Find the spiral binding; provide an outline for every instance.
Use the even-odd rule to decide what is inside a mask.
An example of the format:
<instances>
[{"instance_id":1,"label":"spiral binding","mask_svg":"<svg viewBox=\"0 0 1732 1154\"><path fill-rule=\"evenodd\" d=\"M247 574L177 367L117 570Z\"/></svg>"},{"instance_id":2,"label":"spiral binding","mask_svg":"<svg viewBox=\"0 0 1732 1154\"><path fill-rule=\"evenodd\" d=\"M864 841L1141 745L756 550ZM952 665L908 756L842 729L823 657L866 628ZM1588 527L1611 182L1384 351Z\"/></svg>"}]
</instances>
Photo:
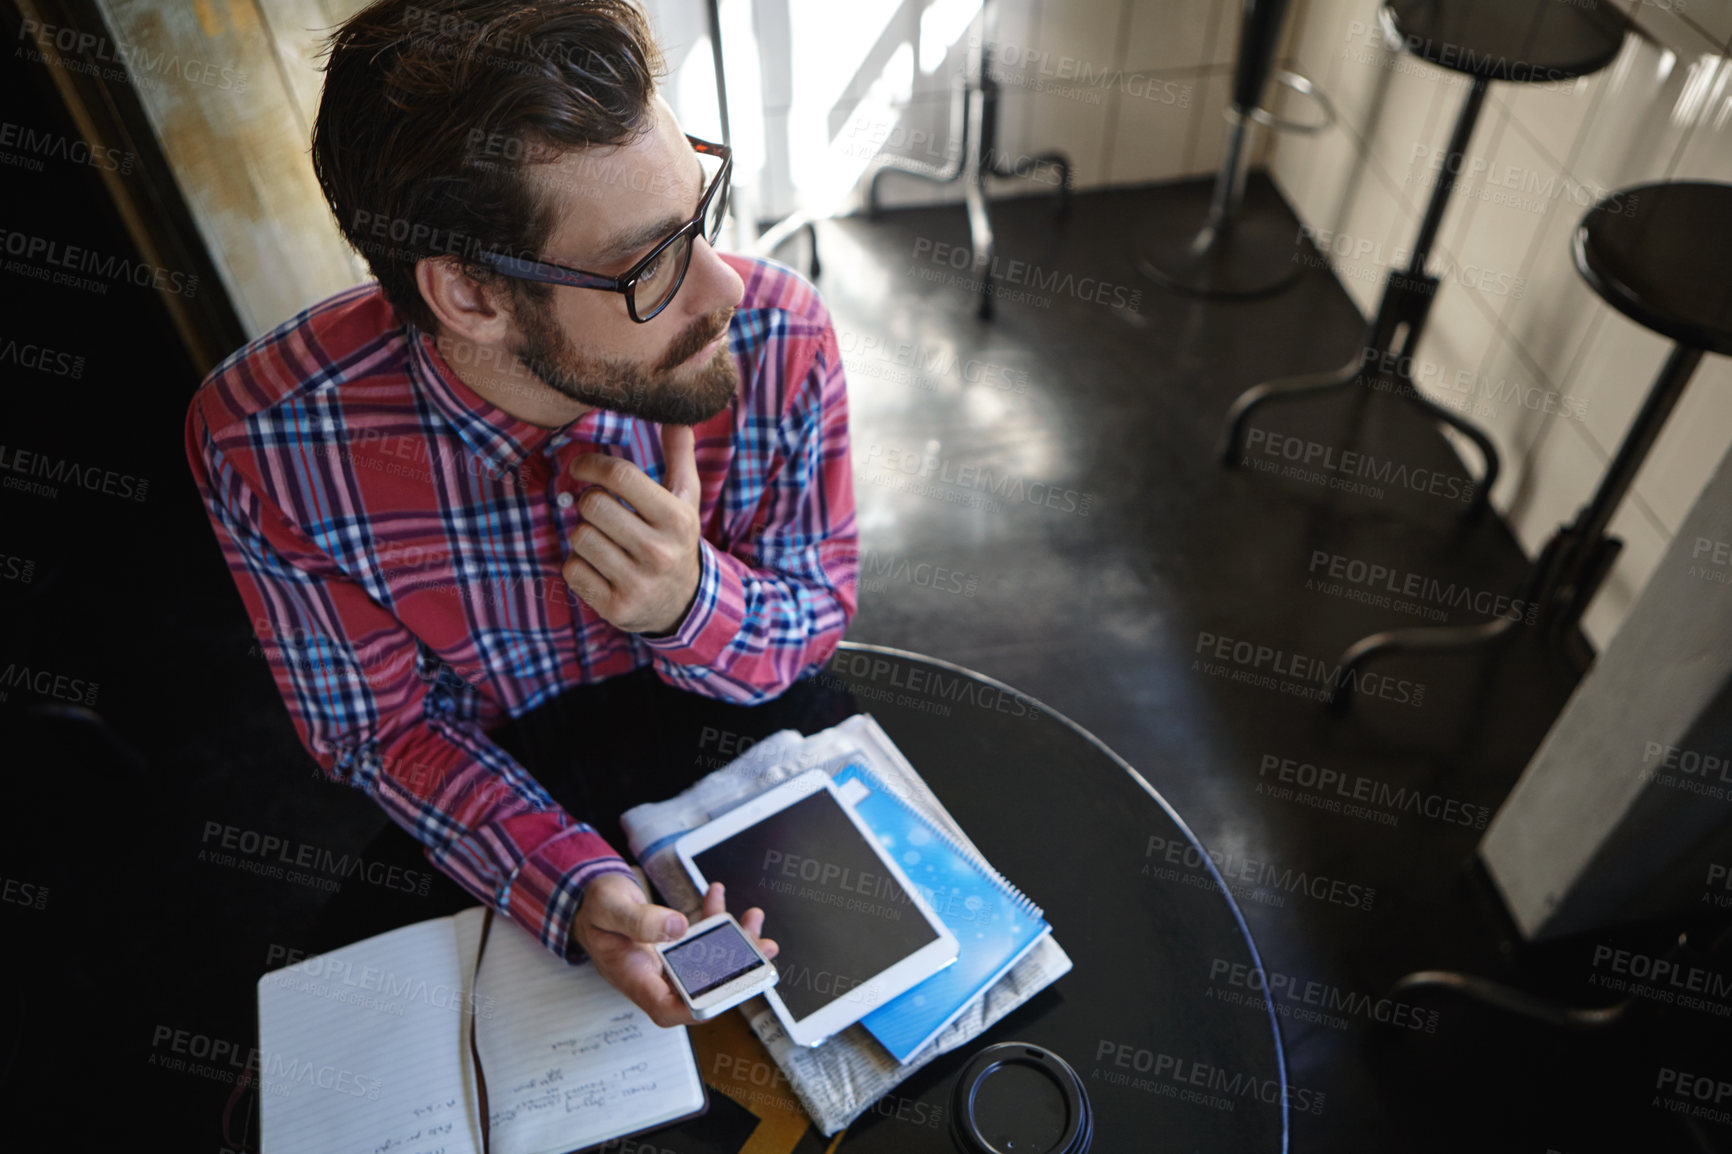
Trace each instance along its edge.
<instances>
[{"instance_id":1,"label":"spiral binding","mask_svg":"<svg viewBox=\"0 0 1732 1154\"><path fill-rule=\"evenodd\" d=\"M861 758L850 755L841 767L831 773L833 778L851 766L874 791L890 799L911 816L915 818L935 836L959 856L977 866L993 884L1000 888L1019 910L1035 919L1044 920L1044 911L985 860L983 856L956 841L949 833L919 811L895 790L887 787Z\"/></svg>"}]
</instances>

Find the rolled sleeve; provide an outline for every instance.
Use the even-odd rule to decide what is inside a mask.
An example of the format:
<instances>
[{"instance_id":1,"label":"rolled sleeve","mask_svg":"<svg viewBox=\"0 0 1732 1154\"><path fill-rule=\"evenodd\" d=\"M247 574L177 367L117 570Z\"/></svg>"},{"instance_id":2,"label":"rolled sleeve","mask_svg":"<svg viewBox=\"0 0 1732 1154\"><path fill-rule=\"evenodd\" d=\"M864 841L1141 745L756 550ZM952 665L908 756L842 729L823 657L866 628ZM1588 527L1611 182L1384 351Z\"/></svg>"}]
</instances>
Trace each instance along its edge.
<instances>
[{"instance_id":1,"label":"rolled sleeve","mask_svg":"<svg viewBox=\"0 0 1732 1154\"><path fill-rule=\"evenodd\" d=\"M749 525L738 527L720 543L704 539L699 589L685 621L668 637L642 638L659 678L693 692L748 705L759 704L821 667L837 647L857 607L858 533L850 458L846 381L836 338L826 313L814 301L801 340L792 343L786 368L791 384L774 429L774 449L764 463L752 465L766 480Z\"/></svg>"},{"instance_id":2,"label":"rolled sleeve","mask_svg":"<svg viewBox=\"0 0 1732 1154\"><path fill-rule=\"evenodd\" d=\"M709 541L700 539L700 577L692 605L680 627L671 634L660 637L641 637L645 644L667 659L681 664L706 665L714 664L738 634L744 615L744 593L739 561L715 548Z\"/></svg>"},{"instance_id":3,"label":"rolled sleeve","mask_svg":"<svg viewBox=\"0 0 1732 1154\"><path fill-rule=\"evenodd\" d=\"M544 946L574 963L584 960L585 954L571 938L572 923L589 884L607 873L622 873L636 880L631 868L600 836L585 828L569 827L542 839L533 851L524 858L507 882L504 897L507 914L522 927L539 926L538 935ZM516 825L545 821L554 815L535 815L517 820ZM513 829L507 839L536 836L534 831Z\"/></svg>"}]
</instances>

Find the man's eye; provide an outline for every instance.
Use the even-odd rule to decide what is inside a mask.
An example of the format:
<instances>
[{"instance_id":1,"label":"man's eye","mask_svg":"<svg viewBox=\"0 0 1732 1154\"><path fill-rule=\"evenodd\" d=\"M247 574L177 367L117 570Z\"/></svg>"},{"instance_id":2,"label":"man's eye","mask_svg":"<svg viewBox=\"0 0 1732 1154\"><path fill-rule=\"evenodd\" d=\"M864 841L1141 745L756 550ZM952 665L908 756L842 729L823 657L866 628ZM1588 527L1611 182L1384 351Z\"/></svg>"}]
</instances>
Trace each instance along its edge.
<instances>
[{"instance_id":1,"label":"man's eye","mask_svg":"<svg viewBox=\"0 0 1732 1154\"><path fill-rule=\"evenodd\" d=\"M664 256L659 254L639 272L639 280L645 280L652 279L662 264Z\"/></svg>"}]
</instances>

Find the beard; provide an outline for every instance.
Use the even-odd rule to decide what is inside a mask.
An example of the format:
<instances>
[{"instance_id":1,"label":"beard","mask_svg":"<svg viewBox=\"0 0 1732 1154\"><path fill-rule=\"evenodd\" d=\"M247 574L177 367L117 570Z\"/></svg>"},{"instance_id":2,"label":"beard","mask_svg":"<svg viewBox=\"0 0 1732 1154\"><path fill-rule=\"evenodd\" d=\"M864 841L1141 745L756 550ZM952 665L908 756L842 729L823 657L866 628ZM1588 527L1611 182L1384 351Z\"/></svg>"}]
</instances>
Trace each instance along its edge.
<instances>
[{"instance_id":1,"label":"beard","mask_svg":"<svg viewBox=\"0 0 1732 1154\"><path fill-rule=\"evenodd\" d=\"M696 364L682 363L727 329L734 310L730 308L699 318L671 344L666 354L652 367L620 358L584 356L569 339L543 302L525 302L529 307L519 309L521 340L512 352L540 380L563 395L590 407L606 409L657 424L696 425L722 412L734 398L739 384L738 370L730 348L725 343L708 362Z\"/></svg>"}]
</instances>

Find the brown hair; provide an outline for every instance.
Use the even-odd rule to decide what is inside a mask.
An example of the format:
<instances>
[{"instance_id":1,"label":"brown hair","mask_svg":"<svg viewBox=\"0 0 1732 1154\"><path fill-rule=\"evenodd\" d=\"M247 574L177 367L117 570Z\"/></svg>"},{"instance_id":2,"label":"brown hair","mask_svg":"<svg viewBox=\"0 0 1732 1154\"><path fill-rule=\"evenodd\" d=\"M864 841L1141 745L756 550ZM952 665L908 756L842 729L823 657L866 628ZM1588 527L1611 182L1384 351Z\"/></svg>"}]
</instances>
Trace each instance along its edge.
<instances>
[{"instance_id":1,"label":"brown hair","mask_svg":"<svg viewBox=\"0 0 1732 1154\"><path fill-rule=\"evenodd\" d=\"M320 185L346 239L364 256L390 302L415 325L432 332L437 324L414 282L416 261L450 254L481 284L507 280L515 301L544 302L550 286L501 277L474 257L486 250L536 258L554 226L553 206L530 180L530 166L555 160L570 148L628 143L650 127L650 102L664 65L646 20L630 0L415 0L377 0L336 29L326 47L325 82L313 132L312 159Z\"/></svg>"}]
</instances>

